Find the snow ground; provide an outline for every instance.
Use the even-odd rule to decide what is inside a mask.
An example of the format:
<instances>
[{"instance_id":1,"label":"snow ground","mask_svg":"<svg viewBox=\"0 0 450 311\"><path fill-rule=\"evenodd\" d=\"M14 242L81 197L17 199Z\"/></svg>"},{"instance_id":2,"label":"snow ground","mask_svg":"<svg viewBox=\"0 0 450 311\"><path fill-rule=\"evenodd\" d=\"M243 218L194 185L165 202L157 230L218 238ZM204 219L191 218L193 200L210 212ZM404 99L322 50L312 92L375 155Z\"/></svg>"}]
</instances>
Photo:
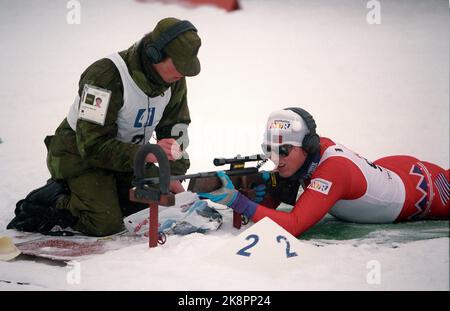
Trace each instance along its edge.
<instances>
[{"instance_id":1,"label":"snow ground","mask_svg":"<svg viewBox=\"0 0 450 311\"><path fill-rule=\"evenodd\" d=\"M318 124L319 133L342 143L371 159L394 154L410 154L445 167L449 167L449 18L447 1L381 1L381 25L370 25L366 22L367 0L305 1L242 0L241 11L229 13L210 7L189 8L170 4L111 0L81 1L81 25L68 25L66 1L1 0L0 5L0 24L2 72L0 76L0 177L0 228L4 228L13 215L15 202L47 179L43 138L52 133L65 116L74 97L79 76L86 66L97 59L127 47L151 29L160 18L171 16L188 19L196 25L203 40L200 56L203 70L199 76L188 80L191 117L189 152L192 164L190 172L212 170L212 157L258 153L267 114L274 110L290 106L301 106L313 114ZM236 290L362 289L367 290L404 289L449 290L449 238L443 238L405 243L396 248L372 243L355 245L348 243L311 248L311 241L304 241L304 263L289 274L277 278L241 271L239 267L211 265L201 261L237 234L228 222L220 230L212 234L169 238L167 244L150 252L145 245L130 247L81 262L82 280L80 285L67 284L67 268L26 261L0 263L0 279L27 282L32 285L0 283L0 289L57 289ZM378 259L382 270L381 285L371 285L366 282L367 262Z\"/></svg>"}]
</instances>

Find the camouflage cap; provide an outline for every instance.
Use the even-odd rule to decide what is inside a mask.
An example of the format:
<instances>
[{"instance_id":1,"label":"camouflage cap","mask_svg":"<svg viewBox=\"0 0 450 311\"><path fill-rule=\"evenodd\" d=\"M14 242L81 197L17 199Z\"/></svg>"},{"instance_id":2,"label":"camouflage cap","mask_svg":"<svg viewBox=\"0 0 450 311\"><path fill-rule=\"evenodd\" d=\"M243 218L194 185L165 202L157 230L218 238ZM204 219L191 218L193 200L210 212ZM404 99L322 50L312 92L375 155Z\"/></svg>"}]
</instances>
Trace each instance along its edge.
<instances>
[{"instance_id":1,"label":"camouflage cap","mask_svg":"<svg viewBox=\"0 0 450 311\"><path fill-rule=\"evenodd\" d=\"M197 56L202 41L195 30L189 30L182 33L170 42L163 48L163 52L172 58L173 63L178 71L185 76L193 76L198 75L201 69L200 62ZM182 21L176 18L169 17L159 21L155 28L151 34L152 40L157 40L160 36L177 23Z\"/></svg>"}]
</instances>

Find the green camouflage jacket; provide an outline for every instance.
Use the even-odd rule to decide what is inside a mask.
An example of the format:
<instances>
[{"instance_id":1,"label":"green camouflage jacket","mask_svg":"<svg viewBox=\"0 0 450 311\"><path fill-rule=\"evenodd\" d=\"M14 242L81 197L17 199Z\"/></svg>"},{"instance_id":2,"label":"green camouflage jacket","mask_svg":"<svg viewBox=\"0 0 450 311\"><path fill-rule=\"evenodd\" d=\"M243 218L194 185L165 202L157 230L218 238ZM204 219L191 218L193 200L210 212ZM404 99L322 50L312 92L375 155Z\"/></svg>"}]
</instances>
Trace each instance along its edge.
<instances>
[{"instance_id":1,"label":"green camouflage jacket","mask_svg":"<svg viewBox=\"0 0 450 311\"><path fill-rule=\"evenodd\" d=\"M54 136L46 136L45 143L48 150L47 165L53 178L57 180L66 179L77 176L91 168L98 168L120 172L132 172L133 168L134 156L140 146L121 142L116 139L117 133L117 127L116 122L119 111L123 105L123 87L119 71L111 60L105 58L97 61L87 68L81 76L79 83L79 88L78 92L81 97L84 85L88 84L112 91L104 126L78 119L76 132L72 130L66 118L58 127ZM155 130L157 139L174 137L175 139L179 136L171 136L171 130L174 125L179 123L190 124L190 117L187 102L186 80L184 78L172 84L166 84L147 62L143 65L142 61L146 62L145 58L140 57L142 44L136 44L128 49L119 53L127 65L130 75L141 90L151 97L159 96L170 87L172 96L164 111L163 115ZM171 171L173 175L185 174L190 164L189 159L182 159L171 163ZM152 176L156 174L157 168L153 165L150 169Z\"/></svg>"}]
</instances>

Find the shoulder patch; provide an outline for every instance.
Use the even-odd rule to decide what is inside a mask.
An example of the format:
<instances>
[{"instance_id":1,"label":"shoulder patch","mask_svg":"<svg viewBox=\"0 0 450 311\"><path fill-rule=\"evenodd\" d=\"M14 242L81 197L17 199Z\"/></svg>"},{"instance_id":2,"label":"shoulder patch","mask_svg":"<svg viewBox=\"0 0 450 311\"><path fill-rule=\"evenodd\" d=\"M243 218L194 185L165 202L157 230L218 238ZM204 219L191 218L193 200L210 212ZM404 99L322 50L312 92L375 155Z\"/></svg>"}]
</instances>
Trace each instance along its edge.
<instances>
[{"instance_id":1,"label":"shoulder patch","mask_svg":"<svg viewBox=\"0 0 450 311\"><path fill-rule=\"evenodd\" d=\"M324 179L318 178L313 178L307 188L324 194L327 195L328 195L332 185L332 182L328 181Z\"/></svg>"}]
</instances>

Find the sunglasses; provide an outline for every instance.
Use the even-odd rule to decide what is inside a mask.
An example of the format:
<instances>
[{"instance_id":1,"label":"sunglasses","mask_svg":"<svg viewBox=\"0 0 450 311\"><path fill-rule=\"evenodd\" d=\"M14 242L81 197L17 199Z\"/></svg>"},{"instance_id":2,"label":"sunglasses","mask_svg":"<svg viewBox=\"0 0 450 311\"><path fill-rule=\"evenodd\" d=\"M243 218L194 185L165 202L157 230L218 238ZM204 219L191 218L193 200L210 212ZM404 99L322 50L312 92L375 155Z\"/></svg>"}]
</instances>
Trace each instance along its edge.
<instances>
[{"instance_id":1,"label":"sunglasses","mask_svg":"<svg viewBox=\"0 0 450 311\"><path fill-rule=\"evenodd\" d=\"M285 157L289 156L289 155L292 150L294 146L292 145L287 144L273 147L270 145L262 144L262 148L264 153L267 157L270 157L272 152L273 152L279 155L280 156Z\"/></svg>"}]
</instances>

